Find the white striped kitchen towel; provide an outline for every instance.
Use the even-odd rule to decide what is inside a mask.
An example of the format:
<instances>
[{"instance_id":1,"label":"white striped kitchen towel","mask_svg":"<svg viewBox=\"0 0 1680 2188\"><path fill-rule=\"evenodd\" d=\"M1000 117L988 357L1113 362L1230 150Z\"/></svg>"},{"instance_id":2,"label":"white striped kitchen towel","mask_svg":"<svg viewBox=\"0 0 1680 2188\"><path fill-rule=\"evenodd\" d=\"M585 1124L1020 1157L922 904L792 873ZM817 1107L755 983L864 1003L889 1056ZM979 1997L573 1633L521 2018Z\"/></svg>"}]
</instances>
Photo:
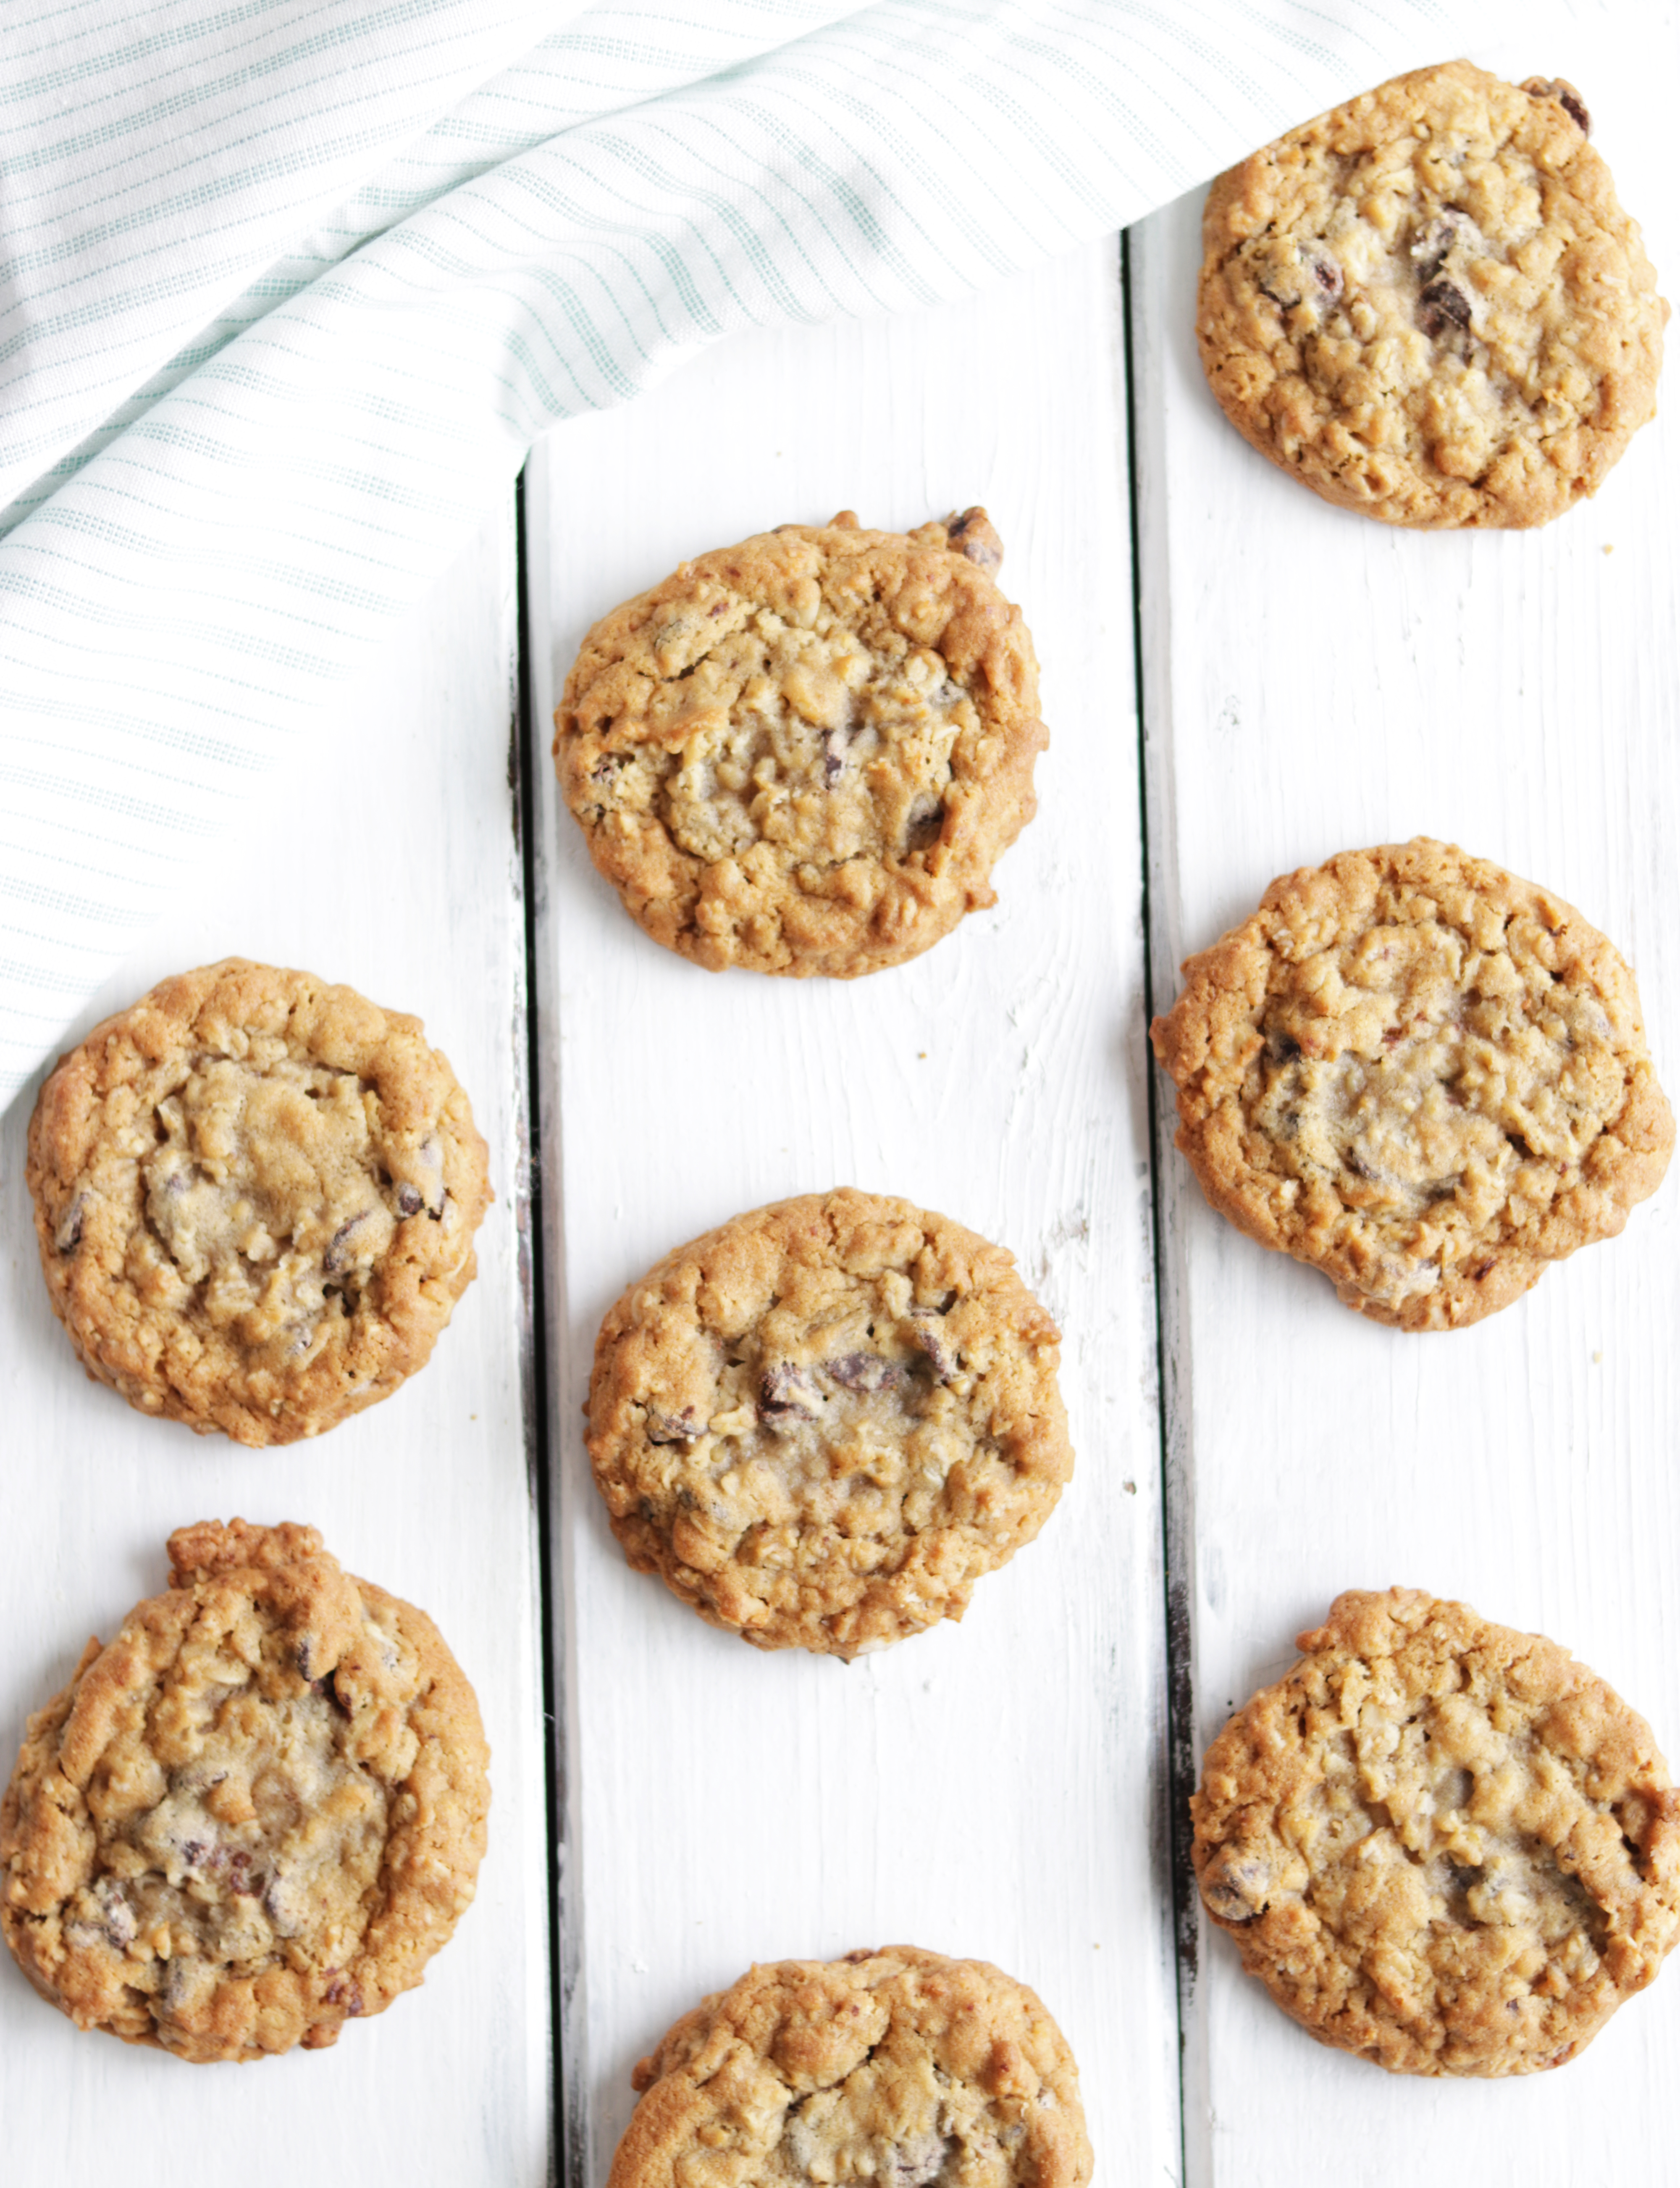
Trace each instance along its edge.
<instances>
[{"instance_id":1,"label":"white striped kitchen towel","mask_svg":"<svg viewBox=\"0 0 1680 2188\"><path fill-rule=\"evenodd\" d=\"M753 324L874 312L954 296L1136 218L1296 121L1392 73L1486 37L1485 12L1429 0L644 0L587 8L454 0L8 0L0 8L0 1102L31 1080L209 838L226 827L267 769L307 736L325 696L443 567L546 426L635 396L719 336Z\"/></svg>"}]
</instances>

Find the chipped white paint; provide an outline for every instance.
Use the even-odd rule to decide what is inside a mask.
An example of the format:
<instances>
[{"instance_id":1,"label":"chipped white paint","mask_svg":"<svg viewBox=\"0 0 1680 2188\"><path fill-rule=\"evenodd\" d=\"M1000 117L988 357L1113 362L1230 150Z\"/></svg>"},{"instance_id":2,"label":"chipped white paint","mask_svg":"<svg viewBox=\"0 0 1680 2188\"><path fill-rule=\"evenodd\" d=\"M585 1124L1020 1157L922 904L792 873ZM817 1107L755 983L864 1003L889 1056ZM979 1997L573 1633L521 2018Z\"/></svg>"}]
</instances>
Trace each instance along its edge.
<instances>
[{"instance_id":1,"label":"chipped white paint","mask_svg":"<svg viewBox=\"0 0 1680 2188\"><path fill-rule=\"evenodd\" d=\"M589 623L695 552L790 519L822 522L841 506L898 528L983 500L1006 539L1002 579L1036 635L1052 744L1039 769L1040 815L997 871L1000 900L914 964L848 984L708 974L648 943L628 921L549 787L538 843L550 861L542 944L561 1127L565 1294L557 1393L572 1832L566 1920L583 1972L566 2035L578 2179L595 2187L630 2110L629 2068L687 2003L761 1960L901 1939L992 1959L1038 1987L1075 2047L1105 2183L1158 2183L1177 2174L1175 2029L1160 1824L1164 1651L1142 1015L1141 877L1119 287L1111 244L956 306L904 319L760 336L730 344L631 409L567 426L543 447L532 475L533 670L543 713ZM842 1181L906 1194L1006 1243L1066 1331L1063 1377L1079 1458L1074 1481L1039 1541L978 1587L966 1620L847 1666L792 1653L765 1657L710 1629L622 1560L589 1481L577 1419L595 1325L621 1288L666 1249L747 1207Z\"/></svg>"},{"instance_id":2,"label":"chipped white paint","mask_svg":"<svg viewBox=\"0 0 1680 2188\"><path fill-rule=\"evenodd\" d=\"M1147 224L1137 240L1146 696L1157 1002L1170 1001L1176 961L1240 917L1274 874L1350 847L1430 832L1542 879L1583 908L1635 961L1658 1069L1680 1092L1680 885L1670 837L1680 798L1680 567L1672 525L1680 466L1672 412L1642 434L1594 502L1532 536L1412 537L1329 510L1245 448L1206 396L1191 336L1199 206L1188 200ZM1418 1338L1365 1325L1339 1305L1325 1280L1253 1246L1215 1217L1169 1147L1164 1165L1170 1445L1188 1521L1198 1752L1240 1700L1292 1660L1294 1638L1344 1586L1423 1585L1570 1644L1649 1717L1672 1759L1680 1749L1680 1656L1676 1649L1676 1180L1633 1216L1624 1237L1549 1272L1530 1298L1472 1331ZM1680 2023L1680 1977L1672 1971L1563 2073L1505 2087L1401 2081L1305 2042L1240 1972L1226 1940L1205 1934L1187 2023L1187 2147L1192 2188L1279 2188L1310 2177L1387 2188L1401 2178L1561 2182L1665 2176L1672 2140L1666 2098ZM1671 296L1680 271L1680 232L1665 163L1679 52L1675 9L1581 7L1573 42L1521 40L1481 59L1508 76L1561 73L1576 82Z\"/></svg>"},{"instance_id":3,"label":"chipped white paint","mask_svg":"<svg viewBox=\"0 0 1680 2188\"><path fill-rule=\"evenodd\" d=\"M431 1612L476 1688L493 1749L491 1836L476 1900L420 1989L344 2033L336 2049L239 2068L201 2068L70 2030L0 1954L0 2067L7 2176L89 2184L229 2165L251 2188L353 2178L539 2188L548 2161L548 1987L542 1880L545 1822L534 1538L522 1426L515 1209L524 1048L522 911L507 780L515 572L510 504L478 537L222 857L209 864L197 901L182 905L103 990L79 1031L167 973L235 952L309 968L420 1016L458 1069L489 1144L497 1201L478 1237L479 1272L423 1374L392 1398L313 1442L257 1453L140 1416L84 1379L48 1307L22 1180L27 1097L4 1119L0 1266L8 1519L0 1539L8 1649L0 1662L0 1738L8 1773L28 1713L64 1683L90 1632L110 1639L131 1604L166 1584L165 1535L206 1515L313 1522L343 1563Z\"/></svg>"}]
</instances>

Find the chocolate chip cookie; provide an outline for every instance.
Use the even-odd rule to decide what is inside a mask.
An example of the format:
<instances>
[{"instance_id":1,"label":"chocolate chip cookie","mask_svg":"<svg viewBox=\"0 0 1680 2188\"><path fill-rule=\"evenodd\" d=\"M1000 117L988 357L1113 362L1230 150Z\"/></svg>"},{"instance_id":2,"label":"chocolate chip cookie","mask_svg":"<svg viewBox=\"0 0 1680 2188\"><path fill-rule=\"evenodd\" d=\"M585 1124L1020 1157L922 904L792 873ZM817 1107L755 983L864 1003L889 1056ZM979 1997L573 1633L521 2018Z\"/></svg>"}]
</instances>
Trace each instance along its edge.
<instances>
[{"instance_id":1,"label":"chocolate chip cookie","mask_svg":"<svg viewBox=\"0 0 1680 2188\"><path fill-rule=\"evenodd\" d=\"M88 1374L141 1409L259 1446L312 1435L387 1396L424 1362L476 1269L471 1239L491 1198L485 1147L447 1059L426 1044L420 1023L309 976L234 959L166 980L133 1007L106 1020L59 1063L44 1085L29 1129L27 1175L48 1296Z\"/></svg>"},{"instance_id":2,"label":"chocolate chip cookie","mask_svg":"<svg viewBox=\"0 0 1680 2188\"><path fill-rule=\"evenodd\" d=\"M170 1537L170 1591L135 1608L110 1645L90 1642L70 1684L32 1718L0 1816L0 1928L34 1987L76 2022L197 2062L247 2060L335 2043L346 2020L375 2014L414 1985L470 1903L485 1844L488 1757L474 1694L429 1617L342 1572L312 1527L192 1525Z\"/></svg>"},{"instance_id":3,"label":"chocolate chip cookie","mask_svg":"<svg viewBox=\"0 0 1680 2188\"><path fill-rule=\"evenodd\" d=\"M1324 1270L1347 1306L1409 1331L1458 1328L1508 1305L1580 1245L1613 1236L1664 1176L1674 1139L1673 1119L1648 1055L1634 976L1609 941L1553 894L1438 841L1421 839L1341 855L1272 883L1254 916L1183 967L1186 991L1151 1030L1156 1054L1177 1086L1180 1147L1213 1205L1254 1239Z\"/></svg>"},{"instance_id":4,"label":"chocolate chip cookie","mask_svg":"<svg viewBox=\"0 0 1680 2188\"><path fill-rule=\"evenodd\" d=\"M1192 1808L1194 1866L1204 1907L1280 2005L1319 2040L1403 2073L1493 2076L1538 2072L1576 2056L1622 2001L1652 1982L1680 1930L1680 1802L1648 1726L1596 1677L1553 1642L1486 1622L1467 1606L1399 1588L1339 1596L1323 1627L1299 1636L1303 1658L1283 1681L1253 1697L1209 1747Z\"/></svg>"},{"instance_id":5,"label":"chocolate chip cookie","mask_svg":"<svg viewBox=\"0 0 1680 2188\"><path fill-rule=\"evenodd\" d=\"M794 1961L753 1968L729 1990L710 1996L675 2025L632 2077L641 2100L614 2157L607 2188L644 2188L705 2177L745 2182L875 2182L878 2188L933 2188L942 2181L982 2188L1081 2188L1093 2171L1074 2062L1061 2033L1034 1992L985 1963L891 1946L829 1963Z\"/></svg>"},{"instance_id":6,"label":"chocolate chip cookie","mask_svg":"<svg viewBox=\"0 0 1680 2188\"><path fill-rule=\"evenodd\" d=\"M849 978L904 961L932 946L970 910L994 903L989 871L1034 813L1033 767L1048 735L1038 715L1037 664L1025 625L993 581L1001 544L982 509L903 535L863 530L848 510L819 529L791 525L684 563L674 575L595 625L570 672L555 718L555 757L566 801L583 829L595 864L652 939L708 968Z\"/></svg>"},{"instance_id":7,"label":"chocolate chip cookie","mask_svg":"<svg viewBox=\"0 0 1680 2188\"><path fill-rule=\"evenodd\" d=\"M1654 416L1666 307L1634 223L1621 211L1606 165L1588 143L1587 107L1570 83L1534 78L1518 89L1461 60L1405 75L1289 133L1218 179L1206 203L1197 329L1205 371L1221 408L1251 445L1330 501L1395 524L1418 527L1525 527L1548 522L1595 491L1636 430Z\"/></svg>"},{"instance_id":8,"label":"chocolate chip cookie","mask_svg":"<svg viewBox=\"0 0 1680 2188\"><path fill-rule=\"evenodd\" d=\"M1005 1563L1042 1527L1074 1465L1057 1383L1058 1331L1018 1279L1010 1255L948 1220L899 1200L844 1190L801 1198L745 1215L668 1255L612 1307L597 1339L589 1407L588 1451L617 1536L633 1568L657 1574L702 1616L765 1649L794 1645L847 1659L964 1613L976 1578Z\"/></svg>"}]
</instances>

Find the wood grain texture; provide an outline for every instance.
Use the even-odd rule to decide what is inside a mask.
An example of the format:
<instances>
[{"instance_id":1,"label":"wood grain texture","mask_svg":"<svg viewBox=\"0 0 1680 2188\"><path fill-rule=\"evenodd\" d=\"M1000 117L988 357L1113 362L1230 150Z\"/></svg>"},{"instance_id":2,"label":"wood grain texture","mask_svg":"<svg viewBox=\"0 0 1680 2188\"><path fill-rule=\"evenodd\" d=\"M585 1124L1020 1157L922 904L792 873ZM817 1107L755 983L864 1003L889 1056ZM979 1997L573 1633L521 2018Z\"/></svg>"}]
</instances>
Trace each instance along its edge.
<instances>
[{"instance_id":1,"label":"wood grain texture","mask_svg":"<svg viewBox=\"0 0 1680 2188\"><path fill-rule=\"evenodd\" d=\"M1249 449L1220 416L1204 386L1192 334L1200 195L1148 222L1136 238L1142 589L1156 1006L1171 1002L1175 963L1246 914L1273 875L1348 848L1431 832L1556 888L1615 939L1636 965L1658 1071L1680 1081L1680 891L1669 838L1680 785L1680 565L1672 535L1680 448L1670 416L1642 432L1594 502L1532 535L1412 536L1332 510ZM1161 1090L1169 1454L1193 1658L1197 1751L1249 1692L1292 1661L1294 1637L1345 1586L1419 1585L1569 1644L1648 1716L1672 1757L1680 1742L1672 1450L1680 1420L1674 1179L1633 1216L1624 1237L1550 1271L1533 1294L1482 1326L1440 1337L1405 1336L1361 1322L1316 1274L1262 1251L1214 1216L1170 1146L1171 1087ZM1680 2032L1680 1977L1630 2005L1567 2072L1503 2088L1404 2081L1311 2044L1242 1976L1224 1940L1206 1932L1186 2006L1188 2181L1263 2188L1308 2178L1388 2185L1400 2173L1501 2182L1666 2175L1667 2064ZM1564 74L1582 88L1602 149L1672 294L1680 244L1664 161L1680 49L1674 10L1579 7L1569 42L1520 41L1476 58L1508 76Z\"/></svg>"},{"instance_id":2,"label":"wood grain texture","mask_svg":"<svg viewBox=\"0 0 1680 2188\"><path fill-rule=\"evenodd\" d=\"M568 2179L597 2182L630 2111L629 2069L685 2006L760 1960L900 1940L991 1959L1040 1989L1078 2055L1105 2181L1175 2178L1179 2141L1161 1800L1163 1631L1142 995L1139 837L1119 296L1112 244L1022 278L972 302L888 321L775 332L730 343L629 410L570 425L539 448L530 474L533 676L541 719L589 623L695 552L787 520L824 522L838 507L898 528L983 500L1005 536L1004 589L1022 603L1041 656L1051 748L1039 767L1040 815L998 869L999 901L914 964L848 984L708 974L658 949L632 927L550 791L538 834L545 1035L545 1108L561 1116L553 1250L563 1259L556 1420L570 1841L566 1851ZM1063 1379L1079 1462L1074 1483L1038 1542L978 1587L967 1620L854 1663L751 1653L624 1566L589 1480L578 1422L595 1327L617 1293L665 1250L743 1209L839 1182L905 1193L1006 1243L1065 1329Z\"/></svg>"},{"instance_id":3,"label":"wood grain texture","mask_svg":"<svg viewBox=\"0 0 1680 2188\"><path fill-rule=\"evenodd\" d=\"M510 499L214 858L193 901L182 903L99 995L78 1033L172 971L238 952L317 972L421 1017L471 1095L499 1198L478 1236L479 1272L424 1372L389 1400L312 1442L257 1454L140 1415L85 1379L46 1304L22 1175L28 1098L5 1117L0 1198L0 1323L5 1329L3 1442L13 1494L0 1551L8 1649L0 1670L0 1736L8 1771L28 1713L64 1683L90 1632L110 1639L132 1604L166 1584L166 1534L206 1515L314 1523L343 1564L431 1611L478 1692L493 1751L490 1842L475 1903L420 1990L322 2052L211 2071L74 2030L34 1996L7 1955L0 1963L6 2152L31 2180L161 2181L191 2167L232 2167L254 2186L351 2177L536 2187L548 2168L548 2000L543 1891L545 1819L533 1513L527 1480L515 1213L525 1085L524 916L508 775L516 577Z\"/></svg>"}]
</instances>

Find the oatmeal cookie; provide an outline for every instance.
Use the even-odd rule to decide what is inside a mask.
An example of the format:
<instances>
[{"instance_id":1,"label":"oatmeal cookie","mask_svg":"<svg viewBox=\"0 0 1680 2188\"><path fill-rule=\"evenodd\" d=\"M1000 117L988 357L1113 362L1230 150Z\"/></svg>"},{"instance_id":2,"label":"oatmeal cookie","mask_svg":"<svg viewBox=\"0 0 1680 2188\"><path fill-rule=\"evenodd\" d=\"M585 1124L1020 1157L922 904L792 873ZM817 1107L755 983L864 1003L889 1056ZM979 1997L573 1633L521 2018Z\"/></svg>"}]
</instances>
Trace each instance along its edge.
<instances>
[{"instance_id":1,"label":"oatmeal cookie","mask_svg":"<svg viewBox=\"0 0 1680 2188\"><path fill-rule=\"evenodd\" d=\"M1580 1245L1613 1236L1663 1178L1674 1139L1673 1119L1647 1052L1634 977L1615 950L1571 907L1548 892L1451 846L1423 838L1341 855L1272 883L1256 915L1183 966L1186 991L1151 1030L1157 1057L1177 1085L1180 1147L1213 1205L1254 1239L1324 1270L1345 1304L1375 1320L1413 1331L1462 1327L1508 1304Z\"/></svg>"},{"instance_id":2,"label":"oatmeal cookie","mask_svg":"<svg viewBox=\"0 0 1680 2188\"><path fill-rule=\"evenodd\" d=\"M970 910L994 903L989 870L1034 812L1032 770L1048 735L1038 715L1037 663L1021 616L992 582L1002 548L983 509L904 535L863 530L848 510L822 529L792 525L700 556L595 625L570 672L555 719L555 757L566 801L584 830L594 861L652 939L713 971L736 965L769 973L849 978L904 961L932 946Z\"/></svg>"},{"instance_id":3,"label":"oatmeal cookie","mask_svg":"<svg viewBox=\"0 0 1680 2188\"><path fill-rule=\"evenodd\" d=\"M753 1968L727 1991L713 1994L676 2023L632 2078L641 2100L614 2157L607 2188L661 2188L701 2178L718 2183L875 2182L881 2188L928 2188L956 2180L974 2188L1084 2188L1093 2169L1074 2059L1060 2031L1033 1991L989 1965L900 1946L854 1952L835 1962L792 1961Z\"/></svg>"},{"instance_id":4,"label":"oatmeal cookie","mask_svg":"<svg viewBox=\"0 0 1680 2188\"><path fill-rule=\"evenodd\" d=\"M598 1336L589 1406L589 1452L615 1533L634 1570L653 1572L703 1617L765 1649L795 1645L847 1658L963 1614L977 1577L1003 1565L1040 1530L1074 1465L1056 1375L1059 1333L1016 1275L1011 1255L948 1220L899 1200L843 1190L794 1199L745 1215L668 1255L612 1307Z\"/></svg>"},{"instance_id":5,"label":"oatmeal cookie","mask_svg":"<svg viewBox=\"0 0 1680 2188\"><path fill-rule=\"evenodd\" d=\"M144 1410L259 1446L312 1435L387 1396L424 1362L476 1269L471 1238L491 1199L485 1147L447 1059L426 1045L420 1023L307 975L234 959L171 978L94 1029L46 1080L29 1128L27 1175L48 1296L88 1374Z\"/></svg>"},{"instance_id":6,"label":"oatmeal cookie","mask_svg":"<svg viewBox=\"0 0 1680 2188\"><path fill-rule=\"evenodd\" d=\"M473 1692L429 1617L341 1570L309 1526L256 1527L238 1520L185 1527L169 1537L170 1592L136 1607L111 1644L90 1642L69 1686L34 1717L0 1814L0 1928L34 1987L76 2022L197 2062L244 2061L335 2043L346 2019L375 2014L416 1984L471 1902L486 1836L488 1755Z\"/></svg>"},{"instance_id":7,"label":"oatmeal cookie","mask_svg":"<svg viewBox=\"0 0 1680 2188\"><path fill-rule=\"evenodd\" d=\"M1595 491L1636 430L1654 416L1666 307L1635 224L1620 209L1607 166L1587 141L1587 110L1570 84L1535 78L1517 89L1462 60L1403 76L1289 133L1217 180L1206 205L1197 330L1206 375L1222 409L1254 447L1330 501L1395 524L1419 527L1525 527L1549 521Z\"/></svg>"},{"instance_id":8,"label":"oatmeal cookie","mask_svg":"<svg viewBox=\"0 0 1680 2188\"><path fill-rule=\"evenodd\" d=\"M1299 1637L1304 1656L1283 1680L1254 1696L1209 1748L1192 1810L1194 1866L1204 1907L1284 2010L1320 2040L1404 2073L1494 2076L1536 2072L1574 2058L1624 1999L1652 1982L1680 1930L1680 1802L1648 1726L1597 1678L1552 1641L1487 1623L1467 1606L1399 1588L1339 1596L1323 1627Z\"/></svg>"}]
</instances>

